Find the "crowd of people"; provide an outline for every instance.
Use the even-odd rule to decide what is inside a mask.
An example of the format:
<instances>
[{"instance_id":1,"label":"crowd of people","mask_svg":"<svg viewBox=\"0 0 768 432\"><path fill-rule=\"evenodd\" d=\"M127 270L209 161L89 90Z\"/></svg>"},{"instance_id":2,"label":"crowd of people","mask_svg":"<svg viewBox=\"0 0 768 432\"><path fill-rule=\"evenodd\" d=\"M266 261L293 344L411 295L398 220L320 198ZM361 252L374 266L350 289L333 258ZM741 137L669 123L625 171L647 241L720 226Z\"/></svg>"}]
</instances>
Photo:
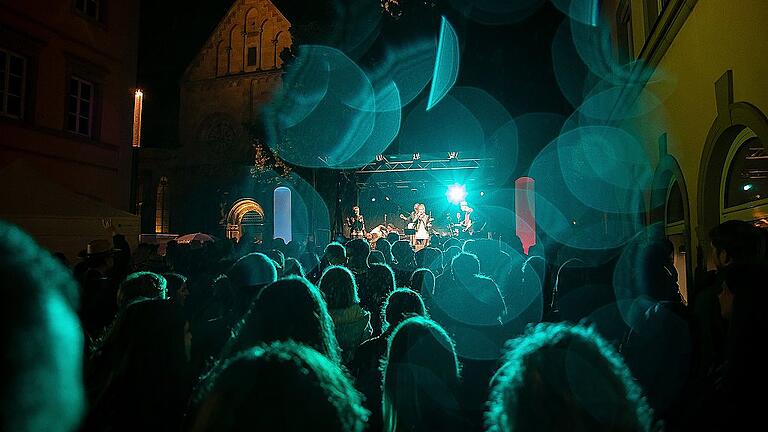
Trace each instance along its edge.
<instances>
[{"instance_id":1,"label":"crowd of people","mask_svg":"<svg viewBox=\"0 0 768 432\"><path fill-rule=\"evenodd\" d=\"M680 293L670 243L646 233L618 250L576 250L543 237L526 254L520 244L484 239L434 241L418 252L396 235L377 240L374 250L361 238L322 247L277 239L269 244L223 241L184 244L168 243L162 256L157 245L142 244L132 253L124 237L107 224L113 241L91 241L73 267L61 256L48 253L16 227L0 222L0 275L6 296L2 303L2 430L25 431L237 431L241 430L434 431L583 431L730 430L760 417L760 393L763 374L760 338L765 335L766 233L748 223L731 220L708 233L716 270L699 272L685 299Z\"/></svg>"}]
</instances>

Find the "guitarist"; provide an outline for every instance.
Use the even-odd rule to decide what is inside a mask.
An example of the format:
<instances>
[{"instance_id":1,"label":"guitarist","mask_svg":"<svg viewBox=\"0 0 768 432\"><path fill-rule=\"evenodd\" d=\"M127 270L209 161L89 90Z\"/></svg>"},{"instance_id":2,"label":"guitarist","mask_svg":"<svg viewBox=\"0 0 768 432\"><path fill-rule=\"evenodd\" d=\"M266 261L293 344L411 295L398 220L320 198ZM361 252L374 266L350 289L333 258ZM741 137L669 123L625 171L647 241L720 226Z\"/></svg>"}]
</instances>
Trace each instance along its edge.
<instances>
[{"instance_id":1,"label":"guitarist","mask_svg":"<svg viewBox=\"0 0 768 432\"><path fill-rule=\"evenodd\" d=\"M470 236L474 234L474 223L471 217L471 213L474 211L473 208L469 207L466 201L460 203L460 208L464 215L463 219L460 223L460 229L459 236Z\"/></svg>"},{"instance_id":2,"label":"guitarist","mask_svg":"<svg viewBox=\"0 0 768 432\"><path fill-rule=\"evenodd\" d=\"M364 238L366 234L365 223L364 217L360 213L360 209L357 205L352 208L353 212L353 216L349 217L346 222L350 229L350 237L354 239L355 238Z\"/></svg>"}]
</instances>

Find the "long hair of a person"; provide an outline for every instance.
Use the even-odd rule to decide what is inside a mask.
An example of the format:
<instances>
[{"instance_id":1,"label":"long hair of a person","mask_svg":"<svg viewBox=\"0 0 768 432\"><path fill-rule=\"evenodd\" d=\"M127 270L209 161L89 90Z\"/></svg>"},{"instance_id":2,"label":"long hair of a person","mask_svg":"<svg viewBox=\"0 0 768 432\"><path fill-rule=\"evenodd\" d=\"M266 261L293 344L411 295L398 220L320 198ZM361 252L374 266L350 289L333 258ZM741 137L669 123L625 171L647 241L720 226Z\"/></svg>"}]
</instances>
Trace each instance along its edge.
<instances>
[{"instance_id":1,"label":"long hair of a person","mask_svg":"<svg viewBox=\"0 0 768 432\"><path fill-rule=\"evenodd\" d=\"M565 323L541 323L527 328L524 335L508 340L501 366L491 380L486 416L486 432L503 432L523 430L626 431L645 432L659 430L653 421L654 415L625 362L610 344L593 328Z\"/></svg>"},{"instance_id":2,"label":"long hair of a person","mask_svg":"<svg viewBox=\"0 0 768 432\"><path fill-rule=\"evenodd\" d=\"M443 328L433 321L423 317L412 317L400 323L389 338L387 356L382 362L383 388L382 408L384 431L411 430L443 430L459 426L458 415L460 409L457 394L460 378L460 367L453 342Z\"/></svg>"},{"instance_id":3,"label":"long hair of a person","mask_svg":"<svg viewBox=\"0 0 768 432\"><path fill-rule=\"evenodd\" d=\"M350 270L341 266L331 266L324 271L319 284L319 289L322 294L328 308L332 310L337 309L345 309L360 302L358 294L358 288L354 276Z\"/></svg>"},{"instance_id":4,"label":"long hair of a person","mask_svg":"<svg viewBox=\"0 0 768 432\"><path fill-rule=\"evenodd\" d=\"M218 355L196 382L187 411L187 421L194 417L205 395L227 360L242 351L260 345L283 341L293 341L311 347L336 364L341 364L341 351L335 335L335 328L322 295L317 288L304 278L291 276L267 285L258 295L245 314L232 328L231 335Z\"/></svg>"},{"instance_id":5,"label":"long hair of a person","mask_svg":"<svg viewBox=\"0 0 768 432\"><path fill-rule=\"evenodd\" d=\"M376 250L381 251L384 256L386 264L392 266L394 262L394 257L391 250L392 249L392 245L387 239L383 238L384 239L379 239L376 243Z\"/></svg>"},{"instance_id":6,"label":"long hair of a person","mask_svg":"<svg viewBox=\"0 0 768 432\"><path fill-rule=\"evenodd\" d=\"M365 289L360 294L360 302L361 306L371 313L373 317L378 318L382 307L388 295L396 289L395 276L392 268L385 264L373 264L368 271L368 276L366 282Z\"/></svg>"},{"instance_id":7,"label":"long hair of a person","mask_svg":"<svg viewBox=\"0 0 768 432\"><path fill-rule=\"evenodd\" d=\"M184 402L189 396L184 337L185 322L182 309L168 300L154 299L136 301L128 306L118 317L86 365L86 379L92 406L91 412L97 415L96 424L107 422L116 425L126 421L141 421L140 417L165 416L167 421L175 422L167 416L177 415L180 423Z\"/></svg>"},{"instance_id":8,"label":"long hair of a person","mask_svg":"<svg viewBox=\"0 0 768 432\"><path fill-rule=\"evenodd\" d=\"M243 317L233 328L232 335L223 350L222 357L226 358L235 353L258 344L292 340L310 346L336 363L340 362L340 350L334 332L333 322L328 312L327 305L318 289L303 277L290 276L274 282L262 289Z\"/></svg>"},{"instance_id":9,"label":"long hair of a person","mask_svg":"<svg viewBox=\"0 0 768 432\"><path fill-rule=\"evenodd\" d=\"M387 297L381 307L382 332L382 336L389 336L402 321L415 316L430 317L421 295L415 291L409 288L398 288L391 292Z\"/></svg>"},{"instance_id":10,"label":"long hair of a person","mask_svg":"<svg viewBox=\"0 0 768 432\"><path fill-rule=\"evenodd\" d=\"M260 345L244 350L225 361L201 393L203 399L200 414L194 421L193 431L278 430L302 431L315 430L334 430L356 432L363 431L369 413L362 404L362 397L340 366L310 347L294 342L275 342L267 345Z\"/></svg>"}]
</instances>

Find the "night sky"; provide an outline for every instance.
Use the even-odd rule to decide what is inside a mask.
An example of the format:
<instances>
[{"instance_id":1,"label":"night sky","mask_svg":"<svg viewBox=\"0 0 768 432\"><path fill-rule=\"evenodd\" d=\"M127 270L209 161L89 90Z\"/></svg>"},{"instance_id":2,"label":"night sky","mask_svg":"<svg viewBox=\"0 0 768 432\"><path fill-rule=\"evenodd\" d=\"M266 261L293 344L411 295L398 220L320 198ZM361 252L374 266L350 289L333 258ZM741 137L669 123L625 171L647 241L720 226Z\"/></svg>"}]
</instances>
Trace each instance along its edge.
<instances>
[{"instance_id":1,"label":"night sky","mask_svg":"<svg viewBox=\"0 0 768 432\"><path fill-rule=\"evenodd\" d=\"M552 66L551 45L554 34L565 16L546 1L536 12L518 22L504 25L485 25L469 19L452 8L449 1L443 1L430 8L419 4L396 21L383 17L378 40L363 57L356 59L363 65L367 59L375 58L377 48L418 35L436 34L439 16L445 14L454 25L461 41L462 64L457 86L473 86L485 90L503 104L513 117L532 112L549 112L568 115L572 110L556 83ZM146 90L144 138L147 147L177 147L179 80L185 69L232 4L234 0L167 0L142 2L138 67L138 84ZM331 35L345 25L338 17L338 8L333 7L334 0L307 1L275 0L275 4L292 23L294 27L314 24L324 34L310 36L308 42L333 44ZM371 3L371 7L379 9L377 0L356 0ZM531 157L536 154L535 148L528 148Z\"/></svg>"}]
</instances>

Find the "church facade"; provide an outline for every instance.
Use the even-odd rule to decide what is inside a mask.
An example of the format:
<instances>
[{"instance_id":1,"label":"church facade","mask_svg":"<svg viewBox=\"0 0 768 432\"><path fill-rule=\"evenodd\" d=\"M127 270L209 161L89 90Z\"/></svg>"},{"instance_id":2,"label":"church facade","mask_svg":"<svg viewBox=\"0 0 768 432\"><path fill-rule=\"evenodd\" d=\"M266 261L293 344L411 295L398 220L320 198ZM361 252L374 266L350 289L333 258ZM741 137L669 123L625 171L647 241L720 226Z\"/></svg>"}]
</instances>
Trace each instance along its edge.
<instances>
[{"instance_id":1,"label":"church facade","mask_svg":"<svg viewBox=\"0 0 768 432\"><path fill-rule=\"evenodd\" d=\"M203 230L216 234L240 238L244 223L259 231L270 229L267 215L271 206L258 196L265 185L255 185L250 170L254 163L254 130L258 128L262 110L280 84L283 71L280 53L292 44L289 20L268 0L237 0L221 20L181 77L180 84L179 135L180 147L175 149L142 148L139 172L138 206L142 209L142 232L161 235Z\"/></svg>"}]
</instances>

